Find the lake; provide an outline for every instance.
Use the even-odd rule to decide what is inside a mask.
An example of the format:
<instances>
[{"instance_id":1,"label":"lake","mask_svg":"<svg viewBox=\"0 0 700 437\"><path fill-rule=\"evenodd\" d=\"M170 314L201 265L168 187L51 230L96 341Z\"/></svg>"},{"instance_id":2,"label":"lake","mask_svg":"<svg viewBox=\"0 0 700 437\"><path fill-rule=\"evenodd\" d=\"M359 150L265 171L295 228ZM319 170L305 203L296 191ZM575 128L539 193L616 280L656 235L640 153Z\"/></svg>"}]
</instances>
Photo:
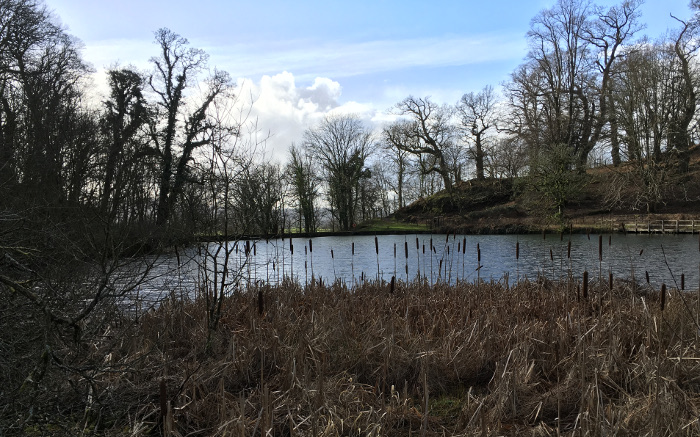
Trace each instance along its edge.
<instances>
[{"instance_id":1,"label":"lake","mask_svg":"<svg viewBox=\"0 0 700 437\"><path fill-rule=\"evenodd\" d=\"M601 277L607 280L610 271L617 278L644 280L647 271L652 285L659 288L662 283L680 288L681 274L685 275L685 289L697 290L699 286L700 253L698 235L641 235L629 234L595 235L538 235L475 235L416 234L410 235L383 235L375 236L330 236L292 239L293 253L289 238L247 242L250 252L246 258L246 241L229 242L230 256L227 269L238 274L229 287L260 283L278 284L288 277L305 284L313 279L328 282L340 281L351 287L358 282L377 279L389 282L393 276L402 281L412 281L419 277L431 283L486 280L505 281L511 284L520 279L534 279L541 275L554 279L566 277L569 273L578 278L587 270L591 279ZM175 290L190 295L203 280L203 270L199 267L206 266L212 276L214 271L213 258L205 253L214 254L219 247L213 242L198 248L192 247L160 260L154 269L152 279L143 288L143 292L152 293ZM218 250L216 272L221 273L224 258Z\"/></svg>"}]
</instances>

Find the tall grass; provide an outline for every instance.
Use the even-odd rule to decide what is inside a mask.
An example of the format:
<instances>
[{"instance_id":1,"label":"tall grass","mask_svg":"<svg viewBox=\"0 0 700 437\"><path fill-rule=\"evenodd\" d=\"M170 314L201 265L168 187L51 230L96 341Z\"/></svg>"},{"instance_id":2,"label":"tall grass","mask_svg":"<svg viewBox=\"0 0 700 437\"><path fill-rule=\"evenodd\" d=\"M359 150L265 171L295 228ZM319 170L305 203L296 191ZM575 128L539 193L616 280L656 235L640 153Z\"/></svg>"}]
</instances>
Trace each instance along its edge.
<instances>
[{"instance_id":1,"label":"tall grass","mask_svg":"<svg viewBox=\"0 0 700 437\"><path fill-rule=\"evenodd\" d=\"M289 281L276 287L262 286L227 296L219 327L208 351L202 347L206 334L204 302L171 300L143 316L131 329L113 360L137 364L129 372L101 374L94 382L95 393L102 398L103 432L139 435L171 429L173 435L363 435L402 436L412 434L437 435L699 435L700 425L697 420L700 401L700 353L697 349L695 318L675 290L658 290L617 279L611 291L607 282L587 281L569 286L569 280L520 281L509 288L499 282L428 283L423 279L390 289L380 281L363 282L352 290L339 282L324 287L313 282L305 286ZM683 295L692 309L696 295ZM585 297L574 292L582 285Z\"/></svg>"}]
</instances>

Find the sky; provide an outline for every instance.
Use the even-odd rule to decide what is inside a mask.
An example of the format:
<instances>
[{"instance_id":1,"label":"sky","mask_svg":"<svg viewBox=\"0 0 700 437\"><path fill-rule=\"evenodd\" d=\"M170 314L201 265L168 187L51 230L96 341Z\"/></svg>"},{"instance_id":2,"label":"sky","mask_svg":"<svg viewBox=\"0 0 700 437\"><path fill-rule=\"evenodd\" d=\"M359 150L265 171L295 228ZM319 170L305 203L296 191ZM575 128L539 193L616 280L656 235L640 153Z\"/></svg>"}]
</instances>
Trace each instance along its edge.
<instances>
[{"instance_id":1,"label":"sky","mask_svg":"<svg viewBox=\"0 0 700 437\"><path fill-rule=\"evenodd\" d=\"M110 67L132 65L144 71L150 69L149 58L157 54L153 31L166 27L188 39L191 46L205 50L210 56L209 67L227 71L236 79L239 96L254 102L251 115L256 118L263 136L270 135L266 149L271 159L283 161L290 143L300 143L305 129L312 127L329 112L356 114L375 127L392 118L391 107L408 96L429 97L439 103L455 104L464 93L477 92L488 85L497 89L523 60L527 53L526 35L532 18L540 11L551 7L555 0L368 0L299 0L295 1L249 0L44 0L48 9L52 10L70 34L82 41L84 58L94 67L96 88L104 90L104 70ZM678 26L669 13L683 19L690 18L688 0L648 0L641 7L641 22L647 25L641 33L653 39ZM601 0L595 4L608 7L620 2Z\"/></svg>"}]
</instances>

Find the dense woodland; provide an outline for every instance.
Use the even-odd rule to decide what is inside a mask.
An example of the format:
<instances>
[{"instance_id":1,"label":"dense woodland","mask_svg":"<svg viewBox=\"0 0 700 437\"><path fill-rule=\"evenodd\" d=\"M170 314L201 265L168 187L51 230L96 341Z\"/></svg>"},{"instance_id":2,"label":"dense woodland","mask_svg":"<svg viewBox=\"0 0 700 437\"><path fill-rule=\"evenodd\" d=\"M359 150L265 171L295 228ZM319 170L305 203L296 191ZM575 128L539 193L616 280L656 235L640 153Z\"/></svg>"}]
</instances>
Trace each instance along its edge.
<instances>
[{"instance_id":1,"label":"dense woodland","mask_svg":"<svg viewBox=\"0 0 700 437\"><path fill-rule=\"evenodd\" d=\"M147 72L123 65L107 71L109 94L99 99L91 82L92 67L82 59L80 40L66 32L41 0L0 0L0 355L0 427L21 434L32 424L59 421L94 425L101 411L113 400L97 381L112 372L133 373L145 355L116 356L120 340L115 327L132 329L135 322L119 312L119 300L136 290L144 276L123 274L125 266L138 261L147 273L150 260L127 257L174 247L202 235L225 241L245 235L275 235L287 229L312 232L322 229L347 230L370 217L385 216L418 199L442 191L448 195L462 182L471 179L517 179L548 215L560 217L589 167L604 164L623 169L608 188L610 207L624 203L630 208L650 213L660 203L665 184L683 182L698 135L700 2L693 0L689 6L694 15L659 37L644 37L638 0L625 1L608 9L580 0L560 0L534 17L527 36L530 51L505 84L487 84L482 90L466 92L458 102L443 105L427 97L408 96L387 110L396 116L394 122L376 128L354 115L334 114L306 130L301 143L290 145L286 163L271 163L262 159L265 142L250 114L250 104L239 99L231 76L208 65L208 55L169 28L154 31L155 47ZM208 354L234 281L224 262L208 284L202 316ZM232 249L222 245L210 259L212 263L232 255Z\"/></svg>"}]
</instances>

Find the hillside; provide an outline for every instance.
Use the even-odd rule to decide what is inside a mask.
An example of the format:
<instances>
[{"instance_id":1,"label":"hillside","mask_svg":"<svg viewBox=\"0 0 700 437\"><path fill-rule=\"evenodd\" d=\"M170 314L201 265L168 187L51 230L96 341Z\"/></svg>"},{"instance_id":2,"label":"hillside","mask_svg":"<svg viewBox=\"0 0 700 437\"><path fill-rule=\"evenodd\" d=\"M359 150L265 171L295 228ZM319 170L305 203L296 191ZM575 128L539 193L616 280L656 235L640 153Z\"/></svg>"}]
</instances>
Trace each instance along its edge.
<instances>
[{"instance_id":1,"label":"hillside","mask_svg":"<svg viewBox=\"0 0 700 437\"><path fill-rule=\"evenodd\" d=\"M574 187L560 215L548 199L525 178L473 180L457 183L450 195L444 191L417 201L399 210L388 219L407 224L427 224L431 229L446 232L479 233L517 233L540 232L544 229L554 230L565 229L584 231L634 218L641 220L700 218L700 147L695 147L689 173L682 176L668 170L671 166L658 165L641 169L629 165L596 167L577 177L572 183Z\"/></svg>"}]
</instances>

